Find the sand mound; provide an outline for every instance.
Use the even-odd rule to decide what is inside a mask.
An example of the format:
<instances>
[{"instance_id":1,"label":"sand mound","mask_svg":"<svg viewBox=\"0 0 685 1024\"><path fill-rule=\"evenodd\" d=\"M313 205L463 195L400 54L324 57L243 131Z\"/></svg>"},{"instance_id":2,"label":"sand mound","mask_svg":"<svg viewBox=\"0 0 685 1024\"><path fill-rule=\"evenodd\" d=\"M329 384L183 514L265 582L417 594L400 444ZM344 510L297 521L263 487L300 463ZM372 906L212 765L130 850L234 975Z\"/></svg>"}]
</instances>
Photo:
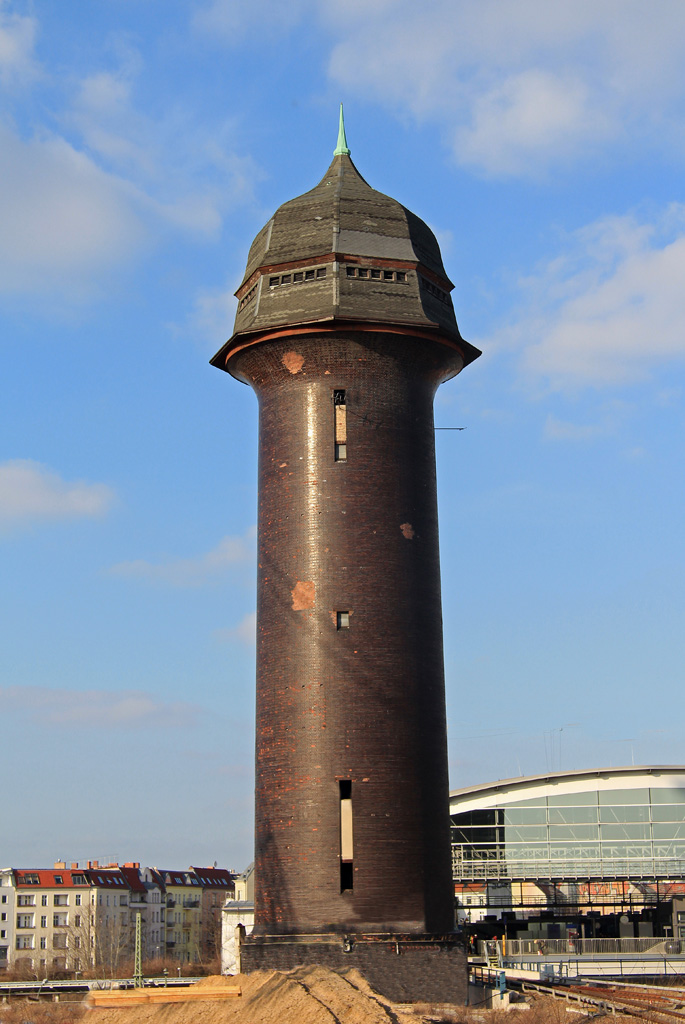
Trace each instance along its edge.
<instances>
[{"instance_id":1,"label":"sand mound","mask_svg":"<svg viewBox=\"0 0 685 1024\"><path fill-rule=\"evenodd\" d=\"M299 968L287 973L261 972L234 977L209 977L192 986L196 990L207 989L208 1002L189 1004L138 1006L127 1009L91 1009L87 1015L87 1024L418 1024L416 1015L400 1012L371 990L367 983L357 971L353 970L340 974L318 966ZM221 1002L211 1002L212 989L239 984L242 991L242 998Z\"/></svg>"}]
</instances>

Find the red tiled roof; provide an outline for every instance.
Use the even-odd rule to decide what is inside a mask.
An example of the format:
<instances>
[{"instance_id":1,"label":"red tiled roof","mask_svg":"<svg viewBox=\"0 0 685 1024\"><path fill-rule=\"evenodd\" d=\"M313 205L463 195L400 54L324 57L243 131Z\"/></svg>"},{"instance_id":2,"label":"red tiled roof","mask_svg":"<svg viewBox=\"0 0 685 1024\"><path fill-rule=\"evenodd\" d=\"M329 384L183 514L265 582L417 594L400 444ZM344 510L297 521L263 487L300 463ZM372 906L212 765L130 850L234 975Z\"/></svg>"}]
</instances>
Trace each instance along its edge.
<instances>
[{"instance_id":1,"label":"red tiled roof","mask_svg":"<svg viewBox=\"0 0 685 1024\"><path fill-rule=\"evenodd\" d=\"M119 869L124 877L128 886L132 891L141 892L146 892L147 890L145 885L142 880L138 869L132 867L124 866Z\"/></svg>"},{"instance_id":2,"label":"red tiled roof","mask_svg":"<svg viewBox=\"0 0 685 1024\"><path fill-rule=\"evenodd\" d=\"M207 868L191 866L190 870L198 877L202 886L219 889L232 889L234 885L234 878L229 870L213 867Z\"/></svg>"},{"instance_id":3,"label":"red tiled roof","mask_svg":"<svg viewBox=\"0 0 685 1024\"><path fill-rule=\"evenodd\" d=\"M87 877L88 871L65 869L34 869L28 868L24 869L12 868L13 873L17 887L42 888L57 888L61 887L68 888L86 886L90 884ZM74 875L80 880L74 882Z\"/></svg>"}]
</instances>

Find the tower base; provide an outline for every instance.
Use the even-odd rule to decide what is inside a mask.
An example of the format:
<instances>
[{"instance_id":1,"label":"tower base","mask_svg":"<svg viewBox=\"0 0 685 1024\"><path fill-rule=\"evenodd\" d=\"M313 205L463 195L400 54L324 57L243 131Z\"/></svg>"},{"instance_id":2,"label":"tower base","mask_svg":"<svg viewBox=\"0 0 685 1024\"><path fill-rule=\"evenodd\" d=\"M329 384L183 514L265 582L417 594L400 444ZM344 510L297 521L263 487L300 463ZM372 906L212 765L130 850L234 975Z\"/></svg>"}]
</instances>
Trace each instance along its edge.
<instances>
[{"instance_id":1,"label":"tower base","mask_svg":"<svg viewBox=\"0 0 685 1024\"><path fill-rule=\"evenodd\" d=\"M240 973L264 970L286 971L299 966L316 964L340 972L354 967L359 971L375 991L396 1003L426 1002L464 1005L467 999L468 979L467 954L462 941L455 935L372 933L325 933L313 935L251 935L242 940L240 946Z\"/></svg>"}]
</instances>

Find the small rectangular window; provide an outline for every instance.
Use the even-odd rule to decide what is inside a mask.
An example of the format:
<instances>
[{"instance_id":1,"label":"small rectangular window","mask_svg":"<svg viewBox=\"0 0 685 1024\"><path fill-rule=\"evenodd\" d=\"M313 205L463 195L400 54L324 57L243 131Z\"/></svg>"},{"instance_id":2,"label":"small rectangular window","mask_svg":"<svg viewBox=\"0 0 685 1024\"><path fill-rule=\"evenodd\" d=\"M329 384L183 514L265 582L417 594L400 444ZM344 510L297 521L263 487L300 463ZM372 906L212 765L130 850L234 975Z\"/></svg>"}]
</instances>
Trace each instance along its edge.
<instances>
[{"instance_id":1,"label":"small rectangular window","mask_svg":"<svg viewBox=\"0 0 685 1024\"><path fill-rule=\"evenodd\" d=\"M333 392L334 416L334 449L335 461L346 461L347 457L347 430L346 407L346 392L342 389L335 389Z\"/></svg>"},{"instance_id":2,"label":"small rectangular window","mask_svg":"<svg viewBox=\"0 0 685 1024\"><path fill-rule=\"evenodd\" d=\"M352 805L352 785L351 780L339 780L340 812L340 874L341 892L353 889L353 828Z\"/></svg>"},{"instance_id":3,"label":"small rectangular window","mask_svg":"<svg viewBox=\"0 0 685 1024\"><path fill-rule=\"evenodd\" d=\"M380 278L381 274L380 270L374 270L372 267L371 272L371 277L376 281Z\"/></svg>"},{"instance_id":4,"label":"small rectangular window","mask_svg":"<svg viewBox=\"0 0 685 1024\"><path fill-rule=\"evenodd\" d=\"M347 277L355 277L356 275L356 268L354 267L348 266L347 268L346 266L346 271Z\"/></svg>"},{"instance_id":5,"label":"small rectangular window","mask_svg":"<svg viewBox=\"0 0 685 1024\"><path fill-rule=\"evenodd\" d=\"M326 278L327 268L323 267L324 268L318 268L316 272L316 277L319 278Z\"/></svg>"},{"instance_id":6,"label":"small rectangular window","mask_svg":"<svg viewBox=\"0 0 685 1024\"><path fill-rule=\"evenodd\" d=\"M283 285L292 283L291 282L291 276L290 274L286 274L281 276L281 284Z\"/></svg>"},{"instance_id":7,"label":"small rectangular window","mask_svg":"<svg viewBox=\"0 0 685 1024\"><path fill-rule=\"evenodd\" d=\"M269 280L269 286L271 287L275 287L279 285L280 281L279 277L271 277Z\"/></svg>"},{"instance_id":8,"label":"small rectangular window","mask_svg":"<svg viewBox=\"0 0 685 1024\"><path fill-rule=\"evenodd\" d=\"M307 270L305 273L305 280L313 280L315 277L315 271L313 270Z\"/></svg>"},{"instance_id":9,"label":"small rectangular window","mask_svg":"<svg viewBox=\"0 0 685 1024\"><path fill-rule=\"evenodd\" d=\"M303 273L301 272L297 272L293 274L293 282L295 283L299 283L303 281Z\"/></svg>"},{"instance_id":10,"label":"small rectangular window","mask_svg":"<svg viewBox=\"0 0 685 1024\"><path fill-rule=\"evenodd\" d=\"M350 615L349 611L339 611L336 613L337 619L337 630L345 629L349 629L349 615Z\"/></svg>"},{"instance_id":11,"label":"small rectangular window","mask_svg":"<svg viewBox=\"0 0 685 1024\"><path fill-rule=\"evenodd\" d=\"M358 276L361 278L368 278L369 274L369 272L367 268L359 268L358 271Z\"/></svg>"},{"instance_id":12,"label":"small rectangular window","mask_svg":"<svg viewBox=\"0 0 685 1024\"><path fill-rule=\"evenodd\" d=\"M406 273L401 271L398 271L396 275L396 280L399 282L405 282L407 277Z\"/></svg>"},{"instance_id":13,"label":"small rectangular window","mask_svg":"<svg viewBox=\"0 0 685 1024\"><path fill-rule=\"evenodd\" d=\"M383 272L383 276L384 280L389 281L393 280L393 272L391 271L386 270Z\"/></svg>"}]
</instances>

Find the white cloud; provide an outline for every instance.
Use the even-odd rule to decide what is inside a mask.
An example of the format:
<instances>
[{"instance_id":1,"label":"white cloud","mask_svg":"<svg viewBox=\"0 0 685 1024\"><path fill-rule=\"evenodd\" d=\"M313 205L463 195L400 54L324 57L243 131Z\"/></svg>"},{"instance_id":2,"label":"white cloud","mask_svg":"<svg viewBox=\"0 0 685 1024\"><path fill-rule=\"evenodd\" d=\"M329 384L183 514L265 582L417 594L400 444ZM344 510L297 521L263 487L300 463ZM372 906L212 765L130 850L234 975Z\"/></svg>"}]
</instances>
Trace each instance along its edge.
<instances>
[{"instance_id":1,"label":"white cloud","mask_svg":"<svg viewBox=\"0 0 685 1024\"><path fill-rule=\"evenodd\" d=\"M252 0L249 5L240 0L212 0L208 4L198 9L193 19L193 25L197 30L235 46L239 44L248 33L255 32L261 37L276 35L293 27L308 7L306 0L290 0L286 3L275 3L271 0Z\"/></svg>"},{"instance_id":2,"label":"white cloud","mask_svg":"<svg viewBox=\"0 0 685 1024\"><path fill-rule=\"evenodd\" d=\"M38 73L33 53L37 26L35 18L7 12L4 4L0 1L0 85L7 87L33 78Z\"/></svg>"},{"instance_id":3,"label":"white cloud","mask_svg":"<svg viewBox=\"0 0 685 1024\"><path fill-rule=\"evenodd\" d=\"M94 274L121 261L139 247L146 233L137 206L142 198L125 182L104 172L88 157L58 137L34 138L25 142L7 128L0 125L0 292L37 292L66 287L79 293L85 291Z\"/></svg>"},{"instance_id":4,"label":"white cloud","mask_svg":"<svg viewBox=\"0 0 685 1024\"><path fill-rule=\"evenodd\" d=\"M517 323L493 339L496 344L517 346L521 351L521 366L526 376L545 381L552 389L572 389L590 385L598 387L627 383L648 377L651 370L667 362L685 358L685 332L683 328L683 283L685 279L685 206L672 206L663 217L651 224L641 223L631 216L605 218L572 235L568 250L521 284L529 305L520 315Z\"/></svg>"},{"instance_id":5,"label":"white cloud","mask_svg":"<svg viewBox=\"0 0 685 1024\"><path fill-rule=\"evenodd\" d=\"M472 165L491 175L537 175L572 160L582 160L609 144L663 146L666 137L672 152L675 135L681 134L685 81L685 7L680 0L657 0L648 6L638 0L577 0L572 4L553 4L546 0L435 0L419 6L411 0L369 4L363 0L348 0L342 20L336 3L321 4L320 13L334 42L329 61L330 77L352 94L375 97L403 117L408 111L420 121L440 124L458 162Z\"/></svg>"},{"instance_id":6,"label":"white cloud","mask_svg":"<svg viewBox=\"0 0 685 1024\"><path fill-rule=\"evenodd\" d=\"M595 424L580 424L563 421L550 414L547 418L544 427L544 434L546 438L554 440L587 441L607 432L606 426Z\"/></svg>"},{"instance_id":7,"label":"white cloud","mask_svg":"<svg viewBox=\"0 0 685 1024\"><path fill-rule=\"evenodd\" d=\"M216 630L214 633L215 638L220 641L232 641L236 640L248 647L254 647L256 643L256 612L253 611L245 615L238 625L234 627Z\"/></svg>"},{"instance_id":8,"label":"white cloud","mask_svg":"<svg viewBox=\"0 0 685 1024\"><path fill-rule=\"evenodd\" d=\"M256 528L250 528L243 537L225 536L213 550L194 558L171 559L157 563L153 563L146 560L138 560L120 563L109 570L111 574L120 577L137 578L151 582L177 586L199 586L220 578L231 568L254 557L255 547Z\"/></svg>"},{"instance_id":9,"label":"white cloud","mask_svg":"<svg viewBox=\"0 0 685 1024\"><path fill-rule=\"evenodd\" d=\"M189 704L180 702L166 703L153 695L140 691L110 691L54 689L34 686L0 688L0 699L5 712L23 712L39 723L74 728L84 727L101 729L154 727L159 728L183 728L195 724L199 709Z\"/></svg>"},{"instance_id":10,"label":"white cloud","mask_svg":"<svg viewBox=\"0 0 685 1024\"><path fill-rule=\"evenodd\" d=\"M56 520L86 517L96 517L105 513L111 505L114 495L112 490L104 484L92 484L81 481L69 482L62 479L56 472L37 462L30 460L16 459L0 464L0 528L22 525L41 520Z\"/></svg>"},{"instance_id":11,"label":"white cloud","mask_svg":"<svg viewBox=\"0 0 685 1024\"><path fill-rule=\"evenodd\" d=\"M237 284L233 287L227 287L223 289L203 289L196 297L193 312L189 320L189 328L197 335L204 340L209 341L217 348L231 335L237 307L237 301L234 294Z\"/></svg>"},{"instance_id":12,"label":"white cloud","mask_svg":"<svg viewBox=\"0 0 685 1024\"><path fill-rule=\"evenodd\" d=\"M130 268L142 253L171 234L195 235L201 240L218 236L226 211L253 201L253 183L260 175L249 156L237 153L238 128L229 120L208 126L178 104L171 104L152 118L135 104L138 80L145 70L139 52L120 41L115 47L119 65L114 69L98 69L79 80L66 80L72 96L67 107L54 79L44 72L40 109L49 110L50 131L38 124L32 135L20 132L7 118L0 127L0 293L57 294L66 301L88 299L98 283L116 268ZM28 75L36 24L33 19L4 14L0 0L0 77Z\"/></svg>"}]
</instances>

